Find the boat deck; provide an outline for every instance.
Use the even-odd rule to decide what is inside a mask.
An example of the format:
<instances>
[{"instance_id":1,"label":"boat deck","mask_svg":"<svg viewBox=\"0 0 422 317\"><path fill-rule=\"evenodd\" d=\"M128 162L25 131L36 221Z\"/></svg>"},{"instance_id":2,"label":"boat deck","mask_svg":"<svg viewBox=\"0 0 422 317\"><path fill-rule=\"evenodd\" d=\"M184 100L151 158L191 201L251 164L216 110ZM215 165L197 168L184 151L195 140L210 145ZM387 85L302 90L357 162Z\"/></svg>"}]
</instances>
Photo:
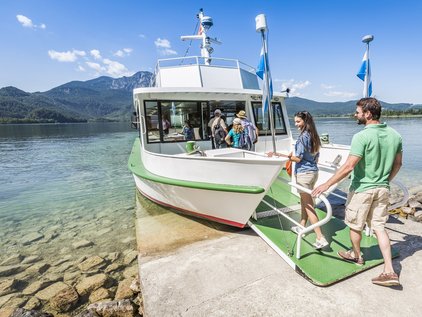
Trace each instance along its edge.
<instances>
[{"instance_id":1,"label":"boat deck","mask_svg":"<svg viewBox=\"0 0 422 317\"><path fill-rule=\"evenodd\" d=\"M313 247L316 237L314 232L308 234L302 239L300 260L296 258L296 243L297 235L290 230L293 224L282 216L275 215L256 220L251 219L250 224L253 230L257 232L261 237L299 273L315 285L326 286L334 283L383 263L383 259L376 238L362 235L361 250L366 263L361 266L341 260L337 254L339 250L350 249L349 229L342 220L332 217L328 223L322 226L322 230L330 246L318 251ZM269 203L279 208L286 209L291 208L300 208L300 198L289 193L289 184L279 180L274 183L265 199ZM257 215L268 211L269 207L262 202L257 208ZM297 221L300 221L300 210L290 211L289 216ZM325 212L320 209L316 209L319 219L325 217ZM398 252L393 248L393 257L398 256ZM287 177L284 171L283 178Z\"/></svg>"}]
</instances>

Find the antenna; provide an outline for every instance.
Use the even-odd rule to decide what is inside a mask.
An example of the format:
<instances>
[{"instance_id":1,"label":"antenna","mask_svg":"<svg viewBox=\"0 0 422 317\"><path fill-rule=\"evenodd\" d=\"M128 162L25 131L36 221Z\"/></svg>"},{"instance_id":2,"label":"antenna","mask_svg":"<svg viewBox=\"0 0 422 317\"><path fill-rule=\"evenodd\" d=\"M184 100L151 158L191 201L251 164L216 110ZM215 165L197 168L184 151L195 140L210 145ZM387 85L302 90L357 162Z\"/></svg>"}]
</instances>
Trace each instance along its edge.
<instances>
[{"instance_id":1,"label":"antenna","mask_svg":"<svg viewBox=\"0 0 422 317\"><path fill-rule=\"evenodd\" d=\"M198 35L181 36L181 41L190 40L202 40L201 49L201 55L205 60L205 65L210 65L211 61L211 55L215 50L211 47L211 43L223 44L215 38L211 38L207 36L207 33L213 25L213 20L210 16L205 16L202 7L196 17L200 20Z\"/></svg>"}]
</instances>

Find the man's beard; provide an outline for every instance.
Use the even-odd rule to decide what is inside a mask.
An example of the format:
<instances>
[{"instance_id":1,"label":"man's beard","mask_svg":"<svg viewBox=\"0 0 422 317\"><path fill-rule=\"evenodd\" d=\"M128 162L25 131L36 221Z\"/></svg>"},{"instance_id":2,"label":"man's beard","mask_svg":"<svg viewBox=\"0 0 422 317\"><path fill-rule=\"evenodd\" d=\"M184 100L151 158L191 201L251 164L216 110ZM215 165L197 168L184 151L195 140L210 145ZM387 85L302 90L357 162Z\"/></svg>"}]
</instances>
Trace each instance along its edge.
<instances>
[{"instance_id":1,"label":"man's beard","mask_svg":"<svg viewBox=\"0 0 422 317\"><path fill-rule=\"evenodd\" d=\"M366 123L366 119L364 118L358 118L357 120L357 124L360 125L365 125Z\"/></svg>"}]
</instances>

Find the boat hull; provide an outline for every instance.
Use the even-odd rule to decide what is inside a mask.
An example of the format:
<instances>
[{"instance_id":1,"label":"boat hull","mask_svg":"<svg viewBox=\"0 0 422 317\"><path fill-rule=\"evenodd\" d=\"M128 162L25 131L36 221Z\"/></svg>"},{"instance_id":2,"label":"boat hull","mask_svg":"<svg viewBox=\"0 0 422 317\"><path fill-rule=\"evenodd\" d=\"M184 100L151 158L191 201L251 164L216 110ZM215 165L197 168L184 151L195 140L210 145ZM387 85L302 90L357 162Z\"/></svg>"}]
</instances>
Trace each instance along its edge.
<instances>
[{"instance_id":1,"label":"boat hull","mask_svg":"<svg viewBox=\"0 0 422 317\"><path fill-rule=\"evenodd\" d=\"M232 226L243 228L247 223L253 212L264 196L266 192L249 194L223 191L185 187L160 183L145 179L134 175L136 186L140 193L147 198L162 206L173 209L185 214L207 219Z\"/></svg>"}]
</instances>

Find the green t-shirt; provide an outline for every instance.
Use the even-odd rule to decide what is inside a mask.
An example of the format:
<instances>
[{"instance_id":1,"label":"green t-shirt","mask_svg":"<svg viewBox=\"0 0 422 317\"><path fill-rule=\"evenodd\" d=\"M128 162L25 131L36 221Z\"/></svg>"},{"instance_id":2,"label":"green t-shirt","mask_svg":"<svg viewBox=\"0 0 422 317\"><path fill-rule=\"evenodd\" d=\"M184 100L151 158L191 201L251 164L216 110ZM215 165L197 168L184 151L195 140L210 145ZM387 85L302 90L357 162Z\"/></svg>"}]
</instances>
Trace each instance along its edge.
<instances>
[{"instance_id":1,"label":"green t-shirt","mask_svg":"<svg viewBox=\"0 0 422 317\"><path fill-rule=\"evenodd\" d=\"M388 178L391 171L396 154L402 151L402 138L395 130L384 124L369 124L361 131L354 135L352 140L350 154L356 156L361 157L361 159L355 167L352 173L352 178L351 189L357 192L361 192L372 188L381 187L385 187L389 188L389 183Z\"/></svg>"}]
</instances>

